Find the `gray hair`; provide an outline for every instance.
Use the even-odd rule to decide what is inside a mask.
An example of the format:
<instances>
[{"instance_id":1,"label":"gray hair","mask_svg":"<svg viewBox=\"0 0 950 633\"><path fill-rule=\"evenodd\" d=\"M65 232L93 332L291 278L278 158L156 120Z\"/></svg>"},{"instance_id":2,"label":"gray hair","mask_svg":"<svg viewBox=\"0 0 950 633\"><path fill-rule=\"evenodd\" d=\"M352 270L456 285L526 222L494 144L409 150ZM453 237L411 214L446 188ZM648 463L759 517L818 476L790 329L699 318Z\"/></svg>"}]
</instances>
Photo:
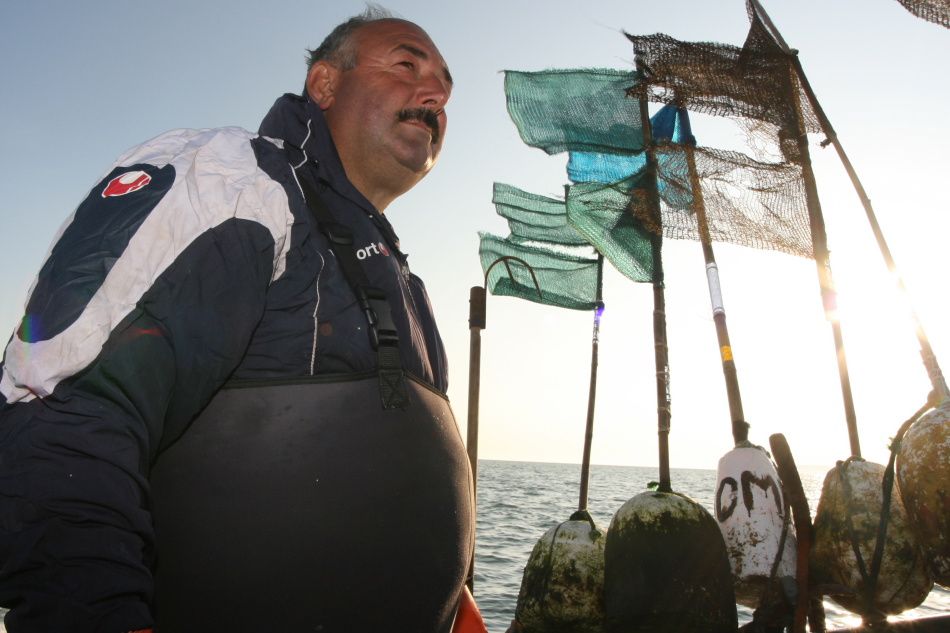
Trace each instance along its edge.
<instances>
[{"instance_id":1,"label":"gray hair","mask_svg":"<svg viewBox=\"0 0 950 633\"><path fill-rule=\"evenodd\" d=\"M360 14L352 17L335 27L316 49L308 49L308 70L318 61L328 61L343 70L349 70L356 66L357 56L352 36L357 30L370 23L382 20L398 19L392 12L376 4L367 3L367 8Z\"/></svg>"}]
</instances>

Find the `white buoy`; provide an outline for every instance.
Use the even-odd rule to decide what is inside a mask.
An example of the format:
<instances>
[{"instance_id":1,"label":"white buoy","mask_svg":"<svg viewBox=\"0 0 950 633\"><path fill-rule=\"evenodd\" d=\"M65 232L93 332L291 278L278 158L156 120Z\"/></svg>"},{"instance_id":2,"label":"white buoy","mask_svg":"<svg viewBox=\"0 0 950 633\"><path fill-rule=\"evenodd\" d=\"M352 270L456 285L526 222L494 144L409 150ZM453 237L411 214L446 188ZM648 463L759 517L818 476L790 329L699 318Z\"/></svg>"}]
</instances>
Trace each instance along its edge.
<instances>
[{"instance_id":1,"label":"white buoy","mask_svg":"<svg viewBox=\"0 0 950 633\"><path fill-rule=\"evenodd\" d=\"M890 503L889 518L880 571L871 601L867 601L868 585L862 572L870 573L879 527L883 502L882 483L885 466L857 459L840 463L826 475L814 523L814 542L810 558L810 577L815 585L827 584L843 587L845 592L828 593L832 599L846 609L872 621L881 619L884 615L897 614L920 605L927 597L932 587L932 582L918 545L911 532L899 491L894 489ZM855 545L860 553L860 563L855 551Z\"/></svg>"},{"instance_id":2,"label":"white buoy","mask_svg":"<svg viewBox=\"0 0 950 633\"><path fill-rule=\"evenodd\" d=\"M781 556L775 578L796 576L796 546L793 526L787 520L786 509L779 476L768 454L763 448L750 445L733 449L721 458L718 465L715 505L717 521L725 543L735 584L737 602L752 608L758 607L781 549Z\"/></svg>"},{"instance_id":3,"label":"white buoy","mask_svg":"<svg viewBox=\"0 0 950 633\"><path fill-rule=\"evenodd\" d=\"M603 599L605 532L597 528L587 511L577 511L570 519L547 531L536 544L526 565L516 607L515 618L525 633L550 633L566 631L581 633L604 633L604 606Z\"/></svg>"},{"instance_id":4,"label":"white buoy","mask_svg":"<svg viewBox=\"0 0 950 633\"><path fill-rule=\"evenodd\" d=\"M896 475L898 487L910 520L911 528L923 550L935 582L950 588L950 400L946 400L936 408L921 416L906 432L901 442L897 457Z\"/></svg>"}]
</instances>

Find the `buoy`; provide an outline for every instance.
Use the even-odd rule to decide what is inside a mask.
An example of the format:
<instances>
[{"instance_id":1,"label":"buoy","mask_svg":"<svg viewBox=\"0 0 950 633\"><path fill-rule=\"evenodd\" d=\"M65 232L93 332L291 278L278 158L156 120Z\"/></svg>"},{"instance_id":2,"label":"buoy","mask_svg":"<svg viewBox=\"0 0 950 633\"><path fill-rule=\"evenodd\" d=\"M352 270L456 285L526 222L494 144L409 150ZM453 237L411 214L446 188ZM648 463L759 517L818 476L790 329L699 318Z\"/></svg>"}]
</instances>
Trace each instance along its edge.
<instances>
[{"instance_id":1,"label":"buoy","mask_svg":"<svg viewBox=\"0 0 950 633\"><path fill-rule=\"evenodd\" d=\"M897 456L896 478L902 499L910 520L911 528L921 547L935 582L950 588L950 400L944 400L938 407L921 416L908 430L901 441Z\"/></svg>"},{"instance_id":2,"label":"buoy","mask_svg":"<svg viewBox=\"0 0 950 633\"><path fill-rule=\"evenodd\" d=\"M597 527L588 513L582 510L574 513L570 519L547 531L536 544L526 565L516 607L515 619L525 633L553 633L557 632L602 633L604 621L603 597L605 533Z\"/></svg>"},{"instance_id":3,"label":"buoy","mask_svg":"<svg viewBox=\"0 0 950 633\"><path fill-rule=\"evenodd\" d=\"M613 633L643 631L676 631L680 633L702 633L735 632L738 626L735 599L730 567L723 540L715 519L698 503L684 495L672 492L646 491L631 498L614 515L607 534L605 553L605 581L604 590L607 631Z\"/></svg>"},{"instance_id":4,"label":"buoy","mask_svg":"<svg viewBox=\"0 0 950 633\"><path fill-rule=\"evenodd\" d=\"M794 578L796 574L796 547L794 531L788 519L780 478L768 454L763 448L751 445L735 448L721 458L718 465L716 498L715 502L716 518L724 540L735 583L735 594L738 602L752 608L757 608L771 578L774 565L778 562L775 578L789 577Z\"/></svg>"},{"instance_id":5,"label":"buoy","mask_svg":"<svg viewBox=\"0 0 950 633\"><path fill-rule=\"evenodd\" d=\"M810 558L811 578L814 584L838 585L838 589L824 591L839 605L871 622L881 620L886 615L899 613L917 606L925 600L932 587L932 582L916 541L911 533L899 491L894 489L890 504L889 517L879 572L873 593L870 597L871 567L879 531L883 499L882 484L885 466L855 458L840 463L826 475L814 522L814 543Z\"/></svg>"},{"instance_id":6,"label":"buoy","mask_svg":"<svg viewBox=\"0 0 950 633\"><path fill-rule=\"evenodd\" d=\"M452 633L487 633L487 628L480 611L468 587L464 585L455 619L452 629Z\"/></svg>"}]
</instances>

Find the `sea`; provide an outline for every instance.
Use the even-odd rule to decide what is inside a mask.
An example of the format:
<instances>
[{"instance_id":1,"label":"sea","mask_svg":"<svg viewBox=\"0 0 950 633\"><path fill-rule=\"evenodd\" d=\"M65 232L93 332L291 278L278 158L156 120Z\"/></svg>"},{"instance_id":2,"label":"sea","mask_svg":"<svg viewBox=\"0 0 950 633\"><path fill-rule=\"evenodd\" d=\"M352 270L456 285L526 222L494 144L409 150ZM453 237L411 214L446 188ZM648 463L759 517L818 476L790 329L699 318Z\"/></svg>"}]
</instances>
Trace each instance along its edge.
<instances>
[{"instance_id":1,"label":"sea","mask_svg":"<svg viewBox=\"0 0 950 633\"><path fill-rule=\"evenodd\" d=\"M479 460L478 467L476 546L474 587L476 599L490 633L505 633L513 618L524 566L535 543L549 529L568 519L577 506L581 466L572 464ZM659 478L657 468L592 465L590 474L588 508L598 527L607 529L614 512L630 498L646 490L648 483ZM712 502L716 486L716 471L697 469L671 469L671 481L674 491L687 495L713 512ZM950 613L950 591L936 585L923 605L891 619L913 619ZM824 602L827 628L831 630L859 626L860 619L829 600ZM813 513L816 508L825 471L800 467L803 485ZM739 604L738 613L740 625L751 620L751 610ZM7 632L0 623L0 633Z\"/></svg>"},{"instance_id":2,"label":"sea","mask_svg":"<svg viewBox=\"0 0 950 633\"><path fill-rule=\"evenodd\" d=\"M490 633L505 633L513 618L524 566L534 545L547 530L568 519L577 508L581 467L577 464L567 464L480 460L478 466L476 543L474 593ZM659 478L658 468L592 465L590 474L587 508L599 528L608 529L613 514L630 498L646 490L648 483ZM717 474L715 470L689 469L672 469L670 477L673 490L688 495L712 513ZM890 619L898 620L950 614L950 591L936 585L923 605ZM817 505L825 472L821 469L800 468L800 477L813 515ZM829 600L824 601L828 630L860 626L860 619ZM738 604L739 625L751 620L752 610Z\"/></svg>"}]
</instances>

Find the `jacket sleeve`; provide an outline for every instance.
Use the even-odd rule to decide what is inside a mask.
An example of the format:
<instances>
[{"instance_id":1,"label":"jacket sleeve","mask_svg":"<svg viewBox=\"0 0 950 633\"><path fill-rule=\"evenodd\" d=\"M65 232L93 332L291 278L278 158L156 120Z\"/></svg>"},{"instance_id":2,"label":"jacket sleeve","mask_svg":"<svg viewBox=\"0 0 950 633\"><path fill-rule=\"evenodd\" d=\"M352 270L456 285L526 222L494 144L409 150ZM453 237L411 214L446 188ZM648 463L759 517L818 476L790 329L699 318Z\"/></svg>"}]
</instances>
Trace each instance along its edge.
<instances>
[{"instance_id":1,"label":"jacket sleeve","mask_svg":"<svg viewBox=\"0 0 950 633\"><path fill-rule=\"evenodd\" d=\"M180 433L237 366L263 313L267 287L282 272L291 222L284 191L258 169L249 134L235 130L171 132L127 153L93 190L62 229L31 291L22 323L5 349L0 390L0 603L12 609L5 619L10 633L42 631L121 633L150 626L151 560L154 548L147 479L148 467L161 442Z\"/></svg>"}]
</instances>

